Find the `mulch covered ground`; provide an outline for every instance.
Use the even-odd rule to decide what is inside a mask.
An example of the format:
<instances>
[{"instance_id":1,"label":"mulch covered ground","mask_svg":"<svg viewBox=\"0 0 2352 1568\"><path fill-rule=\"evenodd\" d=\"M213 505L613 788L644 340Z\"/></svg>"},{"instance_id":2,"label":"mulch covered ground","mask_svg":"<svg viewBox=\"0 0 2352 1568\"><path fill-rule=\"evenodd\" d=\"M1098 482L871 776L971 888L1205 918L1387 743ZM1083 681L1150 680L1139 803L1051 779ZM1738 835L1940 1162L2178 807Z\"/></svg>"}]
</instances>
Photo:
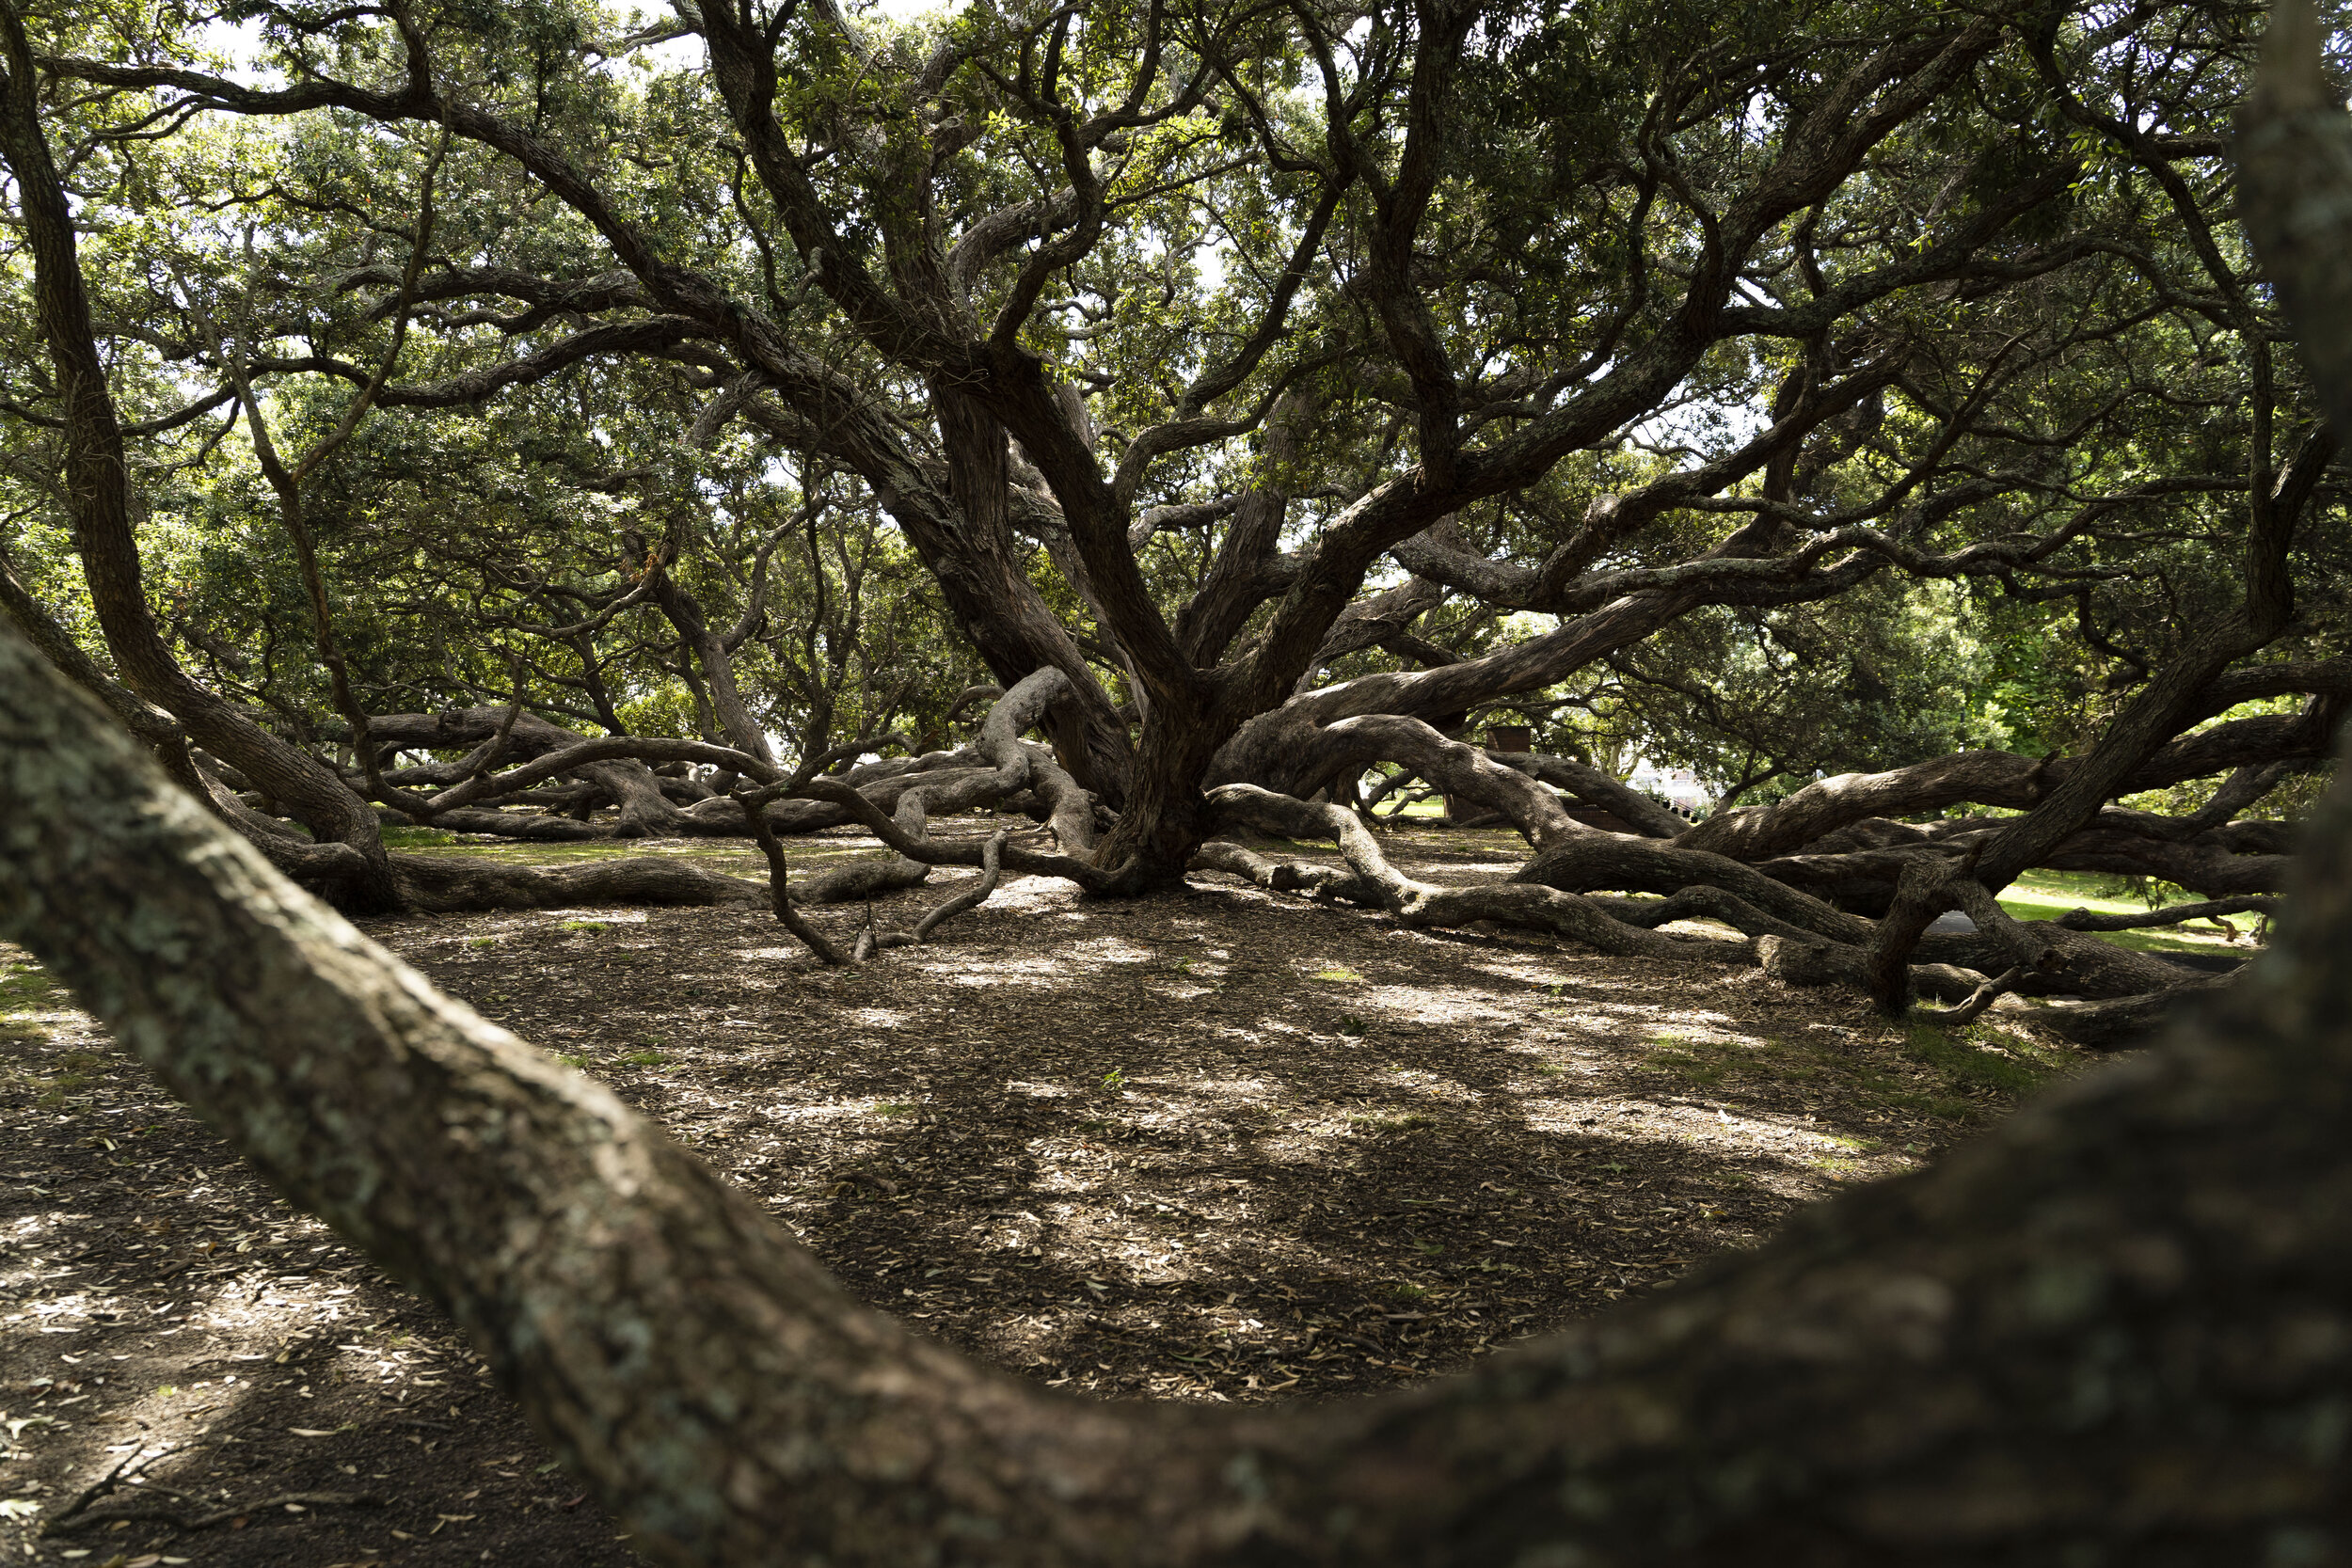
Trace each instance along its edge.
<instances>
[{"instance_id":1,"label":"mulch covered ground","mask_svg":"<svg viewBox=\"0 0 2352 1568\"><path fill-rule=\"evenodd\" d=\"M848 972L820 971L759 911L584 911L373 923L369 933L487 1016L601 1078L753 1194L865 1299L993 1363L1082 1397L1236 1402L1350 1397L1457 1369L1489 1349L1668 1282L1700 1257L1756 1241L1802 1202L1926 1159L2082 1058L2034 1040L2020 1008L1956 1035L1890 1027L1838 992L1789 990L1748 969L1610 959L1512 936L1424 932L1215 879L1133 904L1086 901L1064 884L1015 878L933 942ZM471 1563L580 1568L636 1561L624 1534L532 1440L442 1317L271 1195L23 958L0 948L0 1557L104 1565ZM1502 874L1518 858L1502 837L1416 829L1395 835L1399 861L1438 879ZM954 884L950 874L876 906L882 926L906 926ZM796 873L874 848L846 832L794 848ZM755 862L731 847L664 846L753 876ZM864 911L816 912L846 936ZM545 861L578 851L483 850Z\"/></svg>"}]
</instances>

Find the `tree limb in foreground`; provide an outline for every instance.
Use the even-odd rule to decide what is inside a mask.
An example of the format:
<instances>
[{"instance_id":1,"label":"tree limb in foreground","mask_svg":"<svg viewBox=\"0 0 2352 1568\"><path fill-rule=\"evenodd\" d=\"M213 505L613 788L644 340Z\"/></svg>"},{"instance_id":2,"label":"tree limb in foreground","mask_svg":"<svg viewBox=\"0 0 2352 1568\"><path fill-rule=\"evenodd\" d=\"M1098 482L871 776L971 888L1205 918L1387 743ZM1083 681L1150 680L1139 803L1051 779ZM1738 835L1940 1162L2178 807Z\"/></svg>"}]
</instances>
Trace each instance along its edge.
<instances>
[{"instance_id":1,"label":"tree limb in foreground","mask_svg":"<svg viewBox=\"0 0 2352 1568\"><path fill-rule=\"evenodd\" d=\"M1866 1190L1800 1217L1782 1239L1642 1305L1491 1360L1469 1375L1361 1404L1272 1412L1091 1405L989 1371L853 1303L765 1215L605 1091L451 1002L267 868L9 632L0 634L0 907L8 927L283 1191L453 1313L538 1429L665 1561L701 1563L993 1563L1850 1561L2054 1561L2134 1542L2185 1560L2261 1560L2276 1543L2347 1530L2340 1419L2352 1382L2352 978L2330 956L2352 932L2352 800L2330 800L2296 932L2257 971L2227 1019L2042 1103L1924 1175Z\"/></svg>"}]
</instances>

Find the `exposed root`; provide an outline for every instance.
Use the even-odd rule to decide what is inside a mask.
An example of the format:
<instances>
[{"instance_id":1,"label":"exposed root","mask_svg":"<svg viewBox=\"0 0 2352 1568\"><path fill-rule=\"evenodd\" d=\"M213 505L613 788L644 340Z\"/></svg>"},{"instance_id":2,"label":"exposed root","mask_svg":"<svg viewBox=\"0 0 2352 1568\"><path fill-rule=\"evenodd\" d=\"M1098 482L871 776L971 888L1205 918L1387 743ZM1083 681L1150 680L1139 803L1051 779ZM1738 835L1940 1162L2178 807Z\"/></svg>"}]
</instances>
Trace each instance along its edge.
<instances>
[{"instance_id":1,"label":"exposed root","mask_svg":"<svg viewBox=\"0 0 2352 1568\"><path fill-rule=\"evenodd\" d=\"M2233 913L2252 912L2267 918L2275 916L2281 901L2274 897L2259 895L2170 905L2137 914L2099 914L2078 908L2060 916L2055 924L2071 930L2088 932L2108 932L2178 925L2196 920L2210 920L2221 925L2220 917Z\"/></svg>"},{"instance_id":2,"label":"exposed root","mask_svg":"<svg viewBox=\"0 0 2352 1568\"><path fill-rule=\"evenodd\" d=\"M755 795L746 794L735 798L769 865L771 907L776 920L826 966L840 967L851 962L851 955L804 920L795 907L787 889L787 863L782 845Z\"/></svg>"},{"instance_id":3,"label":"exposed root","mask_svg":"<svg viewBox=\"0 0 2352 1568\"><path fill-rule=\"evenodd\" d=\"M475 860L405 854L391 857L395 875L412 908L434 913L594 906L691 907L758 903L766 895L757 884L669 859L643 857L559 867L538 867L489 864Z\"/></svg>"},{"instance_id":4,"label":"exposed root","mask_svg":"<svg viewBox=\"0 0 2352 1568\"><path fill-rule=\"evenodd\" d=\"M866 860L834 869L804 880L798 893L799 901L815 906L866 901L923 883L930 877L930 867L900 855L887 860Z\"/></svg>"},{"instance_id":5,"label":"exposed root","mask_svg":"<svg viewBox=\"0 0 2352 1568\"><path fill-rule=\"evenodd\" d=\"M2036 1009L2031 1016L2036 1025L2078 1046L2094 1050L2126 1049L2151 1043L2159 1030L2193 1009L2206 1005L2232 983L2227 977L2198 981L2162 990L2074 1006L2052 1006Z\"/></svg>"},{"instance_id":6,"label":"exposed root","mask_svg":"<svg viewBox=\"0 0 2352 1568\"><path fill-rule=\"evenodd\" d=\"M1194 866L1231 873L1264 888L1385 909L1414 927L1458 927L1483 921L1553 934L1609 954L1754 963L1786 984L1872 990L1868 947L1873 926L1724 857L1622 835L1579 833L1537 854L1512 882L1454 889L1419 882L1397 871L1360 816L1342 805L1308 802L1242 784L1212 791L1211 805L1223 825L1338 844L1348 868L1275 860L1227 839L1206 842L1194 856ZM1942 1024L1967 1023L2007 992L2067 990L2119 1002L2111 1013L2076 1008L2048 1012L2060 1034L2121 1035L2138 1014L2119 1005L2171 996L2198 983L2181 963L2121 948L2050 923L2015 921L1983 888L1954 867L1945 871L1962 884L1951 895L1979 925L1978 933L1930 936L1905 968L1903 995L1956 1004L1924 1015ZM1656 928L1688 918L1718 921L1740 932L1742 942L1660 936ZM1662 899L1579 893L1547 884L1551 877L1593 886L1665 885Z\"/></svg>"},{"instance_id":7,"label":"exposed root","mask_svg":"<svg viewBox=\"0 0 2352 1568\"><path fill-rule=\"evenodd\" d=\"M1338 899L1376 908L1381 902L1378 885L1352 872L1315 863L1274 861L1230 840L1212 840L1197 847L1190 868L1221 871L1241 878L1269 891L1303 892L1323 900Z\"/></svg>"},{"instance_id":8,"label":"exposed root","mask_svg":"<svg viewBox=\"0 0 2352 1568\"><path fill-rule=\"evenodd\" d=\"M1295 838L1333 840L1381 907L1414 927L1455 928L1485 921L1549 932L1610 954L1686 960L1694 956L1730 961L1753 961L1753 944L1701 941L1663 936L1618 922L1581 895L1534 884L1502 883L1466 888L1443 887L1408 879L1391 864L1370 829L1344 806L1313 804L1242 784L1210 792L1211 810L1227 825L1244 825Z\"/></svg>"},{"instance_id":9,"label":"exposed root","mask_svg":"<svg viewBox=\"0 0 2352 1568\"><path fill-rule=\"evenodd\" d=\"M1972 1022L1990 1006L2000 996L2009 992L2026 973L2023 966L2014 966L1996 977L1987 980L1955 1006L1944 1009L1924 1008L1916 1010L1915 1016L1931 1022L1947 1027L1957 1027Z\"/></svg>"}]
</instances>

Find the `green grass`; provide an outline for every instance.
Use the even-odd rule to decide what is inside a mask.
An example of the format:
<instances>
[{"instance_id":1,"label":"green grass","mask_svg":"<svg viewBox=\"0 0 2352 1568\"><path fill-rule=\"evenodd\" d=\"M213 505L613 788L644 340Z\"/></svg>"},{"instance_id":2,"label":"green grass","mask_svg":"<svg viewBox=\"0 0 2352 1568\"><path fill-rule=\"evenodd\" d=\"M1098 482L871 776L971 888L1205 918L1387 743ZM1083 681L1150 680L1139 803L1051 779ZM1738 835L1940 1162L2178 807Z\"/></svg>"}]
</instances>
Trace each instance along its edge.
<instances>
[{"instance_id":1,"label":"green grass","mask_svg":"<svg viewBox=\"0 0 2352 1568\"><path fill-rule=\"evenodd\" d=\"M0 1043L35 1044L45 1038L46 1030L28 1015L58 1010L73 1006L69 993L36 966L0 964Z\"/></svg>"},{"instance_id":2,"label":"green grass","mask_svg":"<svg viewBox=\"0 0 2352 1568\"><path fill-rule=\"evenodd\" d=\"M565 931L582 934L593 934L610 929L610 923L596 920L577 919L562 922L560 928Z\"/></svg>"},{"instance_id":3,"label":"green grass","mask_svg":"<svg viewBox=\"0 0 2352 1568\"><path fill-rule=\"evenodd\" d=\"M662 1052L652 1050L642 1050L625 1054L621 1059L627 1065L638 1067L654 1067L663 1065L670 1059Z\"/></svg>"},{"instance_id":4,"label":"green grass","mask_svg":"<svg viewBox=\"0 0 2352 1568\"><path fill-rule=\"evenodd\" d=\"M1711 1086L1721 1083L1756 1053L1756 1048L1735 1041L1700 1041L1662 1033L1650 1037L1644 1065L1694 1086Z\"/></svg>"},{"instance_id":5,"label":"green grass","mask_svg":"<svg viewBox=\"0 0 2352 1568\"><path fill-rule=\"evenodd\" d=\"M445 830L415 826L388 824L381 828L381 836L386 847L392 849L439 848L458 846L459 840L454 832Z\"/></svg>"},{"instance_id":6,"label":"green grass","mask_svg":"<svg viewBox=\"0 0 2352 1568\"><path fill-rule=\"evenodd\" d=\"M1905 1074L1845 1052L1772 1037L1759 1043L1737 1040L1708 1041L1660 1035L1649 1040L1643 1066L1692 1087L1708 1088L1741 1078L1766 1078L1777 1083L1828 1080L1870 1104L1905 1110L1952 1122L1975 1122L2036 1090L2067 1069L2065 1055L1977 1024L1954 1034L1922 1022L1912 1025L1899 1046L1902 1058L1924 1071Z\"/></svg>"},{"instance_id":7,"label":"green grass","mask_svg":"<svg viewBox=\"0 0 2352 1568\"><path fill-rule=\"evenodd\" d=\"M72 1094L87 1086L92 1077L92 1069L102 1065L103 1057L85 1052L72 1052L59 1058L55 1065L59 1069L53 1076L38 1079L43 1087L35 1103L42 1108L55 1109L65 1104Z\"/></svg>"},{"instance_id":8,"label":"green grass","mask_svg":"<svg viewBox=\"0 0 2352 1568\"><path fill-rule=\"evenodd\" d=\"M919 1107L914 1103L883 1101L875 1104L872 1108L872 1115L886 1118L898 1118L914 1117L918 1114Z\"/></svg>"},{"instance_id":9,"label":"green grass","mask_svg":"<svg viewBox=\"0 0 2352 1568\"><path fill-rule=\"evenodd\" d=\"M2114 879L2090 873L2035 871L2021 878L1998 897L2003 910L2023 921L2054 921L2077 907L2100 914L2141 913L2147 907L2137 899L2113 896L2100 891L2114 887ZM2201 921L2195 926L2090 934L2120 947L2151 952L2206 952L2233 950L2222 931ZM2247 915L2229 917L2241 932L2249 930L2258 917Z\"/></svg>"},{"instance_id":10,"label":"green grass","mask_svg":"<svg viewBox=\"0 0 2352 1568\"><path fill-rule=\"evenodd\" d=\"M11 965L0 970L0 1013L20 1011L47 1010L66 1004L63 989L37 967Z\"/></svg>"},{"instance_id":11,"label":"green grass","mask_svg":"<svg viewBox=\"0 0 2352 1568\"><path fill-rule=\"evenodd\" d=\"M1362 983L1363 976L1344 967L1332 967L1316 972L1308 976L1312 980L1335 983Z\"/></svg>"},{"instance_id":12,"label":"green grass","mask_svg":"<svg viewBox=\"0 0 2352 1568\"><path fill-rule=\"evenodd\" d=\"M2058 1053L2029 1044L2015 1037L2004 1036L1996 1048L1961 1038L1931 1023L1921 1022L1911 1024L1903 1051L1914 1060L1940 1071L1956 1086L1983 1088L2019 1097L2039 1089L2063 1069L2064 1060Z\"/></svg>"}]
</instances>

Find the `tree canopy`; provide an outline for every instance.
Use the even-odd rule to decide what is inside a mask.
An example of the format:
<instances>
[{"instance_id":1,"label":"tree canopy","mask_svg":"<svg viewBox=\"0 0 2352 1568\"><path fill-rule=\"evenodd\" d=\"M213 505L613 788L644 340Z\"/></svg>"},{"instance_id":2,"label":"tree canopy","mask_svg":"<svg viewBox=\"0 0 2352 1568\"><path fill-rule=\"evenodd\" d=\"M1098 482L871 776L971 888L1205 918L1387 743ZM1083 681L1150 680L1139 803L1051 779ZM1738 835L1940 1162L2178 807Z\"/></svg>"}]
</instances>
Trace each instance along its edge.
<instances>
[{"instance_id":1,"label":"tree canopy","mask_svg":"<svg viewBox=\"0 0 2352 1568\"><path fill-rule=\"evenodd\" d=\"M1104 893L1163 884L1197 863L1296 883L1233 838L1313 802L1429 788L1512 821L1538 853L1479 910L1624 951L1652 939L1586 894L1671 892L1762 940L1800 940L1895 1004L1926 919L1959 897L1933 877L1884 924L1903 867L1969 863L1993 890L2035 863L2156 877L2217 900L2275 894L2296 777L2324 756L2344 700L2341 477L2230 206L2225 120L2246 80L2256 11L2204 3L2103 8L1168 5L979 7L914 18L818 4L627 13L589 5L12 10L9 155L23 221L8 235L10 604L196 747L180 770L290 871L355 910L531 895L386 854L377 816L530 837L737 833L897 816L904 877L979 850L932 843L925 816L983 800L1025 805L1056 828L1054 868ZM2015 932L1998 948L1930 952L1930 990L2090 964ZM1634 755L1694 767L1729 807L1693 830L1621 784ZM1042 746L955 746L952 723L1036 679ZM1398 884L1363 838L1354 879L1322 888L1443 924L1471 915ZM631 897L755 897L676 876L612 883ZM1490 720L1534 729L1524 758L1463 743ZM2144 971L2088 979L2092 995L2139 994L2178 977Z\"/></svg>"}]
</instances>

